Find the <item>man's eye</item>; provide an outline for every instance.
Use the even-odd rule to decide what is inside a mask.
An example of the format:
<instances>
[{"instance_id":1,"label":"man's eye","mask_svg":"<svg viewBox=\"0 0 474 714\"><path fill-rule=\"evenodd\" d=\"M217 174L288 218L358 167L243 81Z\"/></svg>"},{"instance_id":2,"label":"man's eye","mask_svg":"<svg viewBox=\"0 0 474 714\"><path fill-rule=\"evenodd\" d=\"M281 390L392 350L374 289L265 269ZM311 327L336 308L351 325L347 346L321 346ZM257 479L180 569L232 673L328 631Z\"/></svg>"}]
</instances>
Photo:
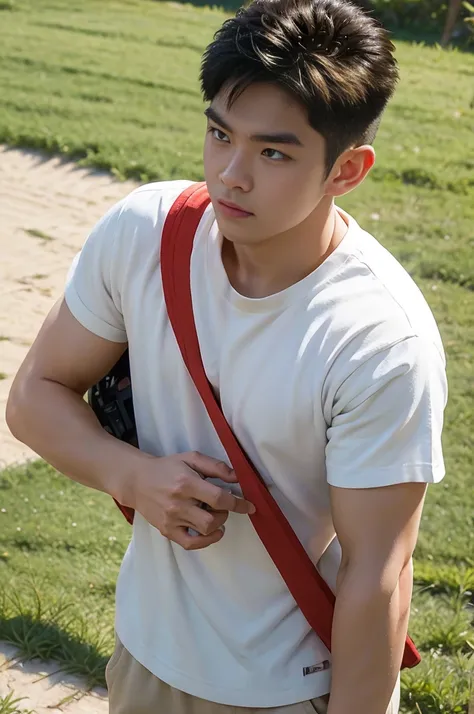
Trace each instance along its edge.
<instances>
[{"instance_id":1,"label":"man's eye","mask_svg":"<svg viewBox=\"0 0 474 714\"><path fill-rule=\"evenodd\" d=\"M266 156L266 157L276 161L280 161L288 159L289 157L277 150L268 148L263 151L262 154Z\"/></svg>"},{"instance_id":2,"label":"man's eye","mask_svg":"<svg viewBox=\"0 0 474 714\"><path fill-rule=\"evenodd\" d=\"M228 137L224 132L219 129L214 127L210 127L209 131L210 131L211 135L217 140L221 142L229 142L229 138Z\"/></svg>"}]
</instances>

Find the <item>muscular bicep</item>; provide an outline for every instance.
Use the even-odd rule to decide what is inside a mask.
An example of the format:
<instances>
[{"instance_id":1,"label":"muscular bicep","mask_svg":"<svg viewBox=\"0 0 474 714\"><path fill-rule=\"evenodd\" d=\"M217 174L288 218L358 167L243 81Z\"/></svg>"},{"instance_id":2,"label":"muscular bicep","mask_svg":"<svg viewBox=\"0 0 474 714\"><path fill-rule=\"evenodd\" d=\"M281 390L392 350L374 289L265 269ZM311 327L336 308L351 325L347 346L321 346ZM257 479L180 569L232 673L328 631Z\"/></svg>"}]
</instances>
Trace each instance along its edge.
<instances>
[{"instance_id":1,"label":"muscular bicep","mask_svg":"<svg viewBox=\"0 0 474 714\"><path fill-rule=\"evenodd\" d=\"M386 576L391 581L397 577L411 558L416 544L423 505L427 485L419 483L400 483L395 485L364 489L349 489L330 486L331 511L335 528L342 550L342 566L352 563L366 573L374 572L375 577Z\"/></svg>"},{"instance_id":2,"label":"muscular bicep","mask_svg":"<svg viewBox=\"0 0 474 714\"><path fill-rule=\"evenodd\" d=\"M10 395L10 399L23 390L31 380L41 379L59 383L82 395L94 384L106 374L127 348L127 342L112 342L96 335L82 326L69 309L64 299L60 299L54 306L45 321L15 378Z\"/></svg>"}]
</instances>

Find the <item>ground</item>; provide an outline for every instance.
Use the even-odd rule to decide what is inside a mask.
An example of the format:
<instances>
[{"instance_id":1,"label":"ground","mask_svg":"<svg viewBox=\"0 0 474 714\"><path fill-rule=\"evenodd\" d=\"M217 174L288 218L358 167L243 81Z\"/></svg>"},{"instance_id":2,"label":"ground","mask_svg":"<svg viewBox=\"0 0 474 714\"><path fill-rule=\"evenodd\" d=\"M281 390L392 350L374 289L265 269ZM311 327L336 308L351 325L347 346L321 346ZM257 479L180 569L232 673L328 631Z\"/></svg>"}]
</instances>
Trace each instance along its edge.
<instances>
[{"instance_id":1,"label":"ground","mask_svg":"<svg viewBox=\"0 0 474 714\"><path fill-rule=\"evenodd\" d=\"M0 267L1 300L0 315L0 368L3 377L0 382L0 468L32 456L30 451L13 438L5 424L4 413L7 397L14 375L52 305L61 294L70 264L83 243L87 232L108 208L133 188L134 184L119 182L108 174L79 168L59 158L52 159L33 151L15 150L2 146L0 150L0 186L1 208L0 248L2 256Z\"/></svg>"},{"instance_id":2,"label":"ground","mask_svg":"<svg viewBox=\"0 0 474 714\"><path fill-rule=\"evenodd\" d=\"M36 456L13 437L6 426L4 414L7 396L15 373L52 305L61 294L68 269L74 256L82 245L87 231L108 208L133 188L135 184L119 182L108 174L80 168L59 158L52 159L33 151L15 150L0 146L0 203L1 209L0 248L3 257L0 266L1 301L0 306L0 367L3 377L0 382L0 469ZM105 688L95 687L93 695L87 695L88 682L83 678L65 674L55 662L43 662L37 659L22 663L22 653L12 645L0 642L0 714L15 712L17 699L20 710L34 708L35 714L48 714L53 711L63 711L68 714L99 714L108 710Z\"/></svg>"},{"instance_id":3,"label":"ground","mask_svg":"<svg viewBox=\"0 0 474 714\"><path fill-rule=\"evenodd\" d=\"M0 141L11 147L0 150L0 281L0 465L20 461L19 467L0 470L0 639L15 645L23 658L53 660L63 669L84 677L88 687L104 686L104 667L113 646L114 589L117 571L131 533L110 498L85 490L40 461L22 462L30 454L9 435L2 420L5 399L15 371L53 301L61 293L70 262L96 219L130 188L110 177L146 181L179 178L202 179L201 147L204 124L198 81L200 54L225 16L221 10L145 0L0 0ZM340 203L404 264L424 293L438 322L446 350L450 396L446 414L444 445L447 474L444 482L429 488L415 558L415 586L410 632L423 653L423 664L402 676L402 711L411 714L467 714L473 673L474 493L472 486L474 442L474 155L473 54L396 39L402 79L376 139L377 164L366 183ZM65 162L65 158L111 172L94 179L90 171ZM5 703L0 692L0 714L9 714L15 708ZM63 158L47 158L29 150L40 149ZM12 674L0 673L1 686Z\"/></svg>"}]
</instances>

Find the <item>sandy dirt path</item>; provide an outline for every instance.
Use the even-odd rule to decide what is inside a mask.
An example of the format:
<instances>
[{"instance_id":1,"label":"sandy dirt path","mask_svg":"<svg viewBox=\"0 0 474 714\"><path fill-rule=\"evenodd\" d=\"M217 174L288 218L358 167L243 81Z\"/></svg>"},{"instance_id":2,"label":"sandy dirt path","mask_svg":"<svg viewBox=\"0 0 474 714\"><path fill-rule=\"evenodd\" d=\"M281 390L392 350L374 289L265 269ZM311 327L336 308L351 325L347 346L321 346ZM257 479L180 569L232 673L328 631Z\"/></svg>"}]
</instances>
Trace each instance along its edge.
<instances>
[{"instance_id":1,"label":"sandy dirt path","mask_svg":"<svg viewBox=\"0 0 474 714\"><path fill-rule=\"evenodd\" d=\"M70 264L94 224L109 207L133 189L136 184L116 182L110 175L79 168L58 158L48 158L36 152L15 150L0 145L0 464L0 468L37 457L34 453L16 440L10 433L5 422L6 401L13 378L51 307L62 293ZM22 701L18 704L22 710L31 710L38 714L61 711L65 714L104 714L108 711L107 694L105 689L86 694L85 684L80 678L64 675L55 663L32 662L23 664L12 646L0 642L0 700L11 692Z\"/></svg>"},{"instance_id":2,"label":"sandy dirt path","mask_svg":"<svg viewBox=\"0 0 474 714\"><path fill-rule=\"evenodd\" d=\"M62 292L69 267L74 256L81 247L92 226L109 207L133 189L135 184L118 182L109 175L80 168L59 158L48 158L36 152L11 149L0 145L0 439L0 468L36 456L9 433L5 421L5 406L12 379L50 309Z\"/></svg>"},{"instance_id":3,"label":"sandy dirt path","mask_svg":"<svg viewBox=\"0 0 474 714\"><path fill-rule=\"evenodd\" d=\"M87 714L108 714L108 705L107 690L98 687L90 691L86 690L85 683L81 678L61 672L55 662L42 662L38 660L23 662L18 652L12 645L0 642L0 702L13 691L13 698L19 700L16 707L26 714Z\"/></svg>"}]
</instances>

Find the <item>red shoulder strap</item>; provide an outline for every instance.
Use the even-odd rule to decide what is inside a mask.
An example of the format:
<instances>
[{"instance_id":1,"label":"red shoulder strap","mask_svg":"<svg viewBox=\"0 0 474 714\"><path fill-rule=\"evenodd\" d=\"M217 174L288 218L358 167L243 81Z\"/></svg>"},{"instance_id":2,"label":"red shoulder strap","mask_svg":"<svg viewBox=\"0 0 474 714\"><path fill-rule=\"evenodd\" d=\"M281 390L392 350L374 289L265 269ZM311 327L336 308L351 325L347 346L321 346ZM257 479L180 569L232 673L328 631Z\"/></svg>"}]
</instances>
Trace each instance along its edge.
<instances>
[{"instance_id":1,"label":"red shoulder strap","mask_svg":"<svg viewBox=\"0 0 474 714\"><path fill-rule=\"evenodd\" d=\"M193 312L190 277L190 264L194 238L197 228L210 199L205 184L194 184L183 192L169 213L164 227L161 246L161 267L165 300L170 321L184 361L236 473L244 496L256 506L256 513L250 517L260 538L305 617L327 648L331 651L331 633L335 596L318 572L274 499L238 442L226 420L205 373L201 355ZM402 667L412 667L421 660L412 642L408 637Z\"/></svg>"}]
</instances>

